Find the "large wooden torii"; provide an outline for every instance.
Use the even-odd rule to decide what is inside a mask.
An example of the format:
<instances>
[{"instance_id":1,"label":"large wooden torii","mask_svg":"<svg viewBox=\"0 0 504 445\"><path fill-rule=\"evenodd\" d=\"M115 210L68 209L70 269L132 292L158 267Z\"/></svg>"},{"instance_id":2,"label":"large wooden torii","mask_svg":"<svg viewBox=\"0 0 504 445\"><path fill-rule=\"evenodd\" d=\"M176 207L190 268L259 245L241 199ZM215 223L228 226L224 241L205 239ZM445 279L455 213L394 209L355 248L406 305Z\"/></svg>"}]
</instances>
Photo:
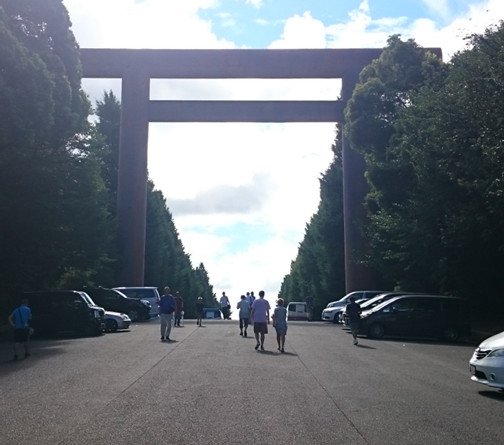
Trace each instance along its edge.
<instances>
[{"instance_id":1,"label":"large wooden torii","mask_svg":"<svg viewBox=\"0 0 504 445\"><path fill-rule=\"evenodd\" d=\"M362 68L380 56L382 49L366 49L222 50L161 50L139 49L80 49L84 78L122 78L118 189L117 196L117 218L119 226L119 240L123 262L121 285L138 286L144 285L148 129L149 122L343 122L343 108L351 95ZM341 99L330 101L208 101L150 100L150 79L342 79ZM356 252L364 246L358 227L364 213L362 202L367 189L363 158L352 149L343 137L343 165L345 276L347 291L374 287L373 277L354 260ZM441 50L437 48L429 50L441 57Z\"/></svg>"}]
</instances>

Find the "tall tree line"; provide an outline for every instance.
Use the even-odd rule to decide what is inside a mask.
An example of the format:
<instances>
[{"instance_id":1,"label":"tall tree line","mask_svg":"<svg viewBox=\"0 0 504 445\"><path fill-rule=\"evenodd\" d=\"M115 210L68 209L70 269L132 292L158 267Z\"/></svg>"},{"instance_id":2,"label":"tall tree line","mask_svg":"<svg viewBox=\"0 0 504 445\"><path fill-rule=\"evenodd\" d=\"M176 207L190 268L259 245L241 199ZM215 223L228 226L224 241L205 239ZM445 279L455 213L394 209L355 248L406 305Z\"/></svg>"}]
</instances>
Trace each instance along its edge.
<instances>
[{"instance_id":1,"label":"tall tree line","mask_svg":"<svg viewBox=\"0 0 504 445\"><path fill-rule=\"evenodd\" d=\"M360 229L368 242L366 250L358 253L357 259L375 271L380 278L377 287L410 291L445 293L468 298L481 315L504 311L504 281L501 270L504 263L504 233L501 228L504 215L504 126L504 27L502 23L479 35L473 35L468 40L470 46L445 64L420 48L413 40L402 41L399 36L392 36L380 58L364 69L345 111L345 133L354 148L364 156L369 190L364 202L368 214ZM294 265L307 261L313 265L306 252L313 258L319 257L319 241L314 242L310 234L312 226L318 217L318 212L310 222ZM283 279L287 297L301 295L321 282L322 277L315 275L301 286L287 287L299 274L294 270ZM333 220L334 230L342 231L339 216ZM321 293L320 303L327 302L325 294ZM334 298L341 295L335 287Z\"/></svg>"},{"instance_id":2,"label":"tall tree line","mask_svg":"<svg viewBox=\"0 0 504 445\"><path fill-rule=\"evenodd\" d=\"M92 106L81 88L81 70L78 45L70 29L70 18L61 0L3 0L0 7L0 164L0 307L21 291L27 290L121 285L115 281L121 263L117 253L115 202L117 186L117 159L120 105L110 93L97 105L98 123L92 126L88 121ZM150 284L162 287L168 283L187 297L203 296L210 305L215 299L203 263L194 269L180 239L162 194L150 182L148 196L146 276Z\"/></svg>"}]
</instances>

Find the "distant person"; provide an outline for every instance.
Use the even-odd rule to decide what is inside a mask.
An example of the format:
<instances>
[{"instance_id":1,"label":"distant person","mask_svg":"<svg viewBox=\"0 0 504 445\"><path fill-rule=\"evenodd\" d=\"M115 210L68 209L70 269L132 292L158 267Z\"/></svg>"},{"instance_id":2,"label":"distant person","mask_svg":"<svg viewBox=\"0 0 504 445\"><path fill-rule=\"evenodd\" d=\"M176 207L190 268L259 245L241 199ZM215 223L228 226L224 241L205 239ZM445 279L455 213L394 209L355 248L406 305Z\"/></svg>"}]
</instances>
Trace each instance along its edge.
<instances>
[{"instance_id":1,"label":"distant person","mask_svg":"<svg viewBox=\"0 0 504 445\"><path fill-rule=\"evenodd\" d=\"M272 317L273 321L273 327L275 328L277 336L278 350L284 354L285 339L287 331L287 311L284 305L284 301L281 297L277 301L277 306L275 309Z\"/></svg>"},{"instance_id":2,"label":"distant person","mask_svg":"<svg viewBox=\"0 0 504 445\"><path fill-rule=\"evenodd\" d=\"M246 297L245 295L246 300L249 304L250 309L251 308L253 301L251 297L251 296L250 292L246 292Z\"/></svg>"},{"instance_id":3,"label":"distant person","mask_svg":"<svg viewBox=\"0 0 504 445\"><path fill-rule=\"evenodd\" d=\"M251 319L254 324L254 330L256 341L257 342L255 347L256 351L259 347L264 351L264 342L265 336L268 332L268 327L270 315L270 311L271 307L268 301L264 299L265 292L261 290L259 293L259 299L256 299L253 303L251 313Z\"/></svg>"},{"instance_id":4,"label":"distant person","mask_svg":"<svg viewBox=\"0 0 504 445\"><path fill-rule=\"evenodd\" d=\"M355 297L351 296L349 299L350 303L346 305L346 313L348 317L349 322L349 326L351 330L354 339L353 344L358 346L358 341L357 336L359 332L361 308L359 304L355 302Z\"/></svg>"},{"instance_id":5,"label":"distant person","mask_svg":"<svg viewBox=\"0 0 504 445\"><path fill-rule=\"evenodd\" d=\"M229 300L225 293L226 292L222 292L222 295L219 302L220 302L220 308L224 319L230 319L230 310L231 308Z\"/></svg>"},{"instance_id":6,"label":"distant person","mask_svg":"<svg viewBox=\"0 0 504 445\"><path fill-rule=\"evenodd\" d=\"M239 321L240 335L246 337L247 337L247 329L249 324L250 312L251 309L248 301L245 295L242 295L240 300L237 305L237 309L239 309Z\"/></svg>"},{"instance_id":7,"label":"distant person","mask_svg":"<svg viewBox=\"0 0 504 445\"><path fill-rule=\"evenodd\" d=\"M174 326L178 327L182 326L180 324L184 307L184 303L182 298L179 292L177 291L174 297L175 303L175 313Z\"/></svg>"},{"instance_id":8,"label":"distant person","mask_svg":"<svg viewBox=\"0 0 504 445\"><path fill-rule=\"evenodd\" d=\"M19 351L22 345L23 346L24 352L24 357L26 358L30 356L29 347L30 323L32 316L31 309L29 308L27 299L22 299L21 305L12 312L8 318L9 323L14 329L14 355L13 359L17 360L19 356Z\"/></svg>"},{"instance_id":9,"label":"distant person","mask_svg":"<svg viewBox=\"0 0 504 445\"><path fill-rule=\"evenodd\" d=\"M252 290L250 293L250 299L251 307L252 305L256 298L255 299L254 293Z\"/></svg>"},{"instance_id":10,"label":"distant person","mask_svg":"<svg viewBox=\"0 0 504 445\"><path fill-rule=\"evenodd\" d=\"M202 297L198 297L195 305L196 309L197 325L201 327L202 323L203 314L204 304L203 299Z\"/></svg>"},{"instance_id":11,"label":"distant person","mask_svg":"<svg viewBox=\"0 0 504 445\"><path fill-rule=\"evenodd\" d=\"M314 300L312 296L308 295L305 299L308 321L312 321L313 319Z\"/></svg>"},{"instance_id":12,"label":"distant person","mask_svg":"<svg viewBox=\"0 0 504 445\"><path fill-rule=\"evenodd\" d=\"M168 286L164 288L164 292L159 301L159 311L161 331L161 341L171 341L170 337L172 325L172 320L176 305L175 300L173 296L170 292L170 288Z\"/></svg>"}]
</instances>

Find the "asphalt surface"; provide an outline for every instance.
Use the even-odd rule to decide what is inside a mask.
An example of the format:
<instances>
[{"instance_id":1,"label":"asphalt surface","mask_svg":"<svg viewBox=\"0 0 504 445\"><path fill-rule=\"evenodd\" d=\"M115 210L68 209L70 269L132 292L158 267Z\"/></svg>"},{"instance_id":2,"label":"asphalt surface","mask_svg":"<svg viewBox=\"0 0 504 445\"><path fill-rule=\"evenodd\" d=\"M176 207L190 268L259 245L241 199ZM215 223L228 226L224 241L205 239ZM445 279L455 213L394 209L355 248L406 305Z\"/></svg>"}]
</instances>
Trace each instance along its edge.
<instances>
[{"instance_id":1,"label":"asphalt surface","mask_svg":"<svg viewBox=\"0 0 504 445\"><path fill-rule=\"evenodd\" d=\"M237 321L210 321L200 328L192 321L186 321L184 327L172 330L173 343L160 343L158 323L152 322L133 324L130 331L89 338L33 340L31 357L13 363L10 343L0 343L0 444L354 444L503 444L504 394L471 382L467 365L475 344L448 344L422 340L388 340L374 341L362 338L358 347L353 345L351 335L340 326L326 323L293 322L289 324L285 354L278 352L272 326L264 352L254 350L254 338L240 338Z\"/></svg>"}]
</instances>

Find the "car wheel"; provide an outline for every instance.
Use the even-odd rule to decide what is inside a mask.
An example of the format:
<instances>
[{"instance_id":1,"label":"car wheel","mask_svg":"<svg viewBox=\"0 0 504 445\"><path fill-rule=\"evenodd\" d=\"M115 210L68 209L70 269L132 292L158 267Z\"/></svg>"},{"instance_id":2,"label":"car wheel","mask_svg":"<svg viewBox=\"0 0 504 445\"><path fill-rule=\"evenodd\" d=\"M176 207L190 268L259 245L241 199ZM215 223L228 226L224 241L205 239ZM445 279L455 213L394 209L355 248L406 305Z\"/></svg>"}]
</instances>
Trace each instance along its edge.
<instances>
[{"instance_id":1,"label":"car wheel","mask_svg":"<svg viewBox=\"0 0 504 445\"><path fill-rule=\"evenodd\" d=\"M450 327L444 330L442 336L443 340L450 342L454 342L458 340L459 338L459 332L456 328Z\"/></svg>"},{"instance_id":2,"label":"car wheel","mask_svg":"<svg viewBox=\"0 0 504 445\"><path fill-rule=\"evenodd\" d=\"M118 329L118 325L116 320L111 319L107 319L105 322L106 331L109 332L116 332Z\"/></svg>"},{"instance_id":3,"label":"car wheel","mask_svg":"<svg viewBox=\"0 0 504 445\"><path fill-rule=\"evenodd\" d=\"M130 313L129 311L128 315L132 322L138 321L139 317L138 311L133 309L134 310L130 310Z\"/></svg>"},{"instance_id":4,"label":"car wheel","mask_svg":"<svg viewBox=\"0 0 504 445\"><path fill-rule=\"evenodd\" d=\"M382 325L378 323L373 323L369 328L368 333L369 337L377 339L380 339L384 337L385 331L383 325Z\"/></svg>"},{"instance_id":5,"label":"car wheel","mask_svg":"<svg viewBox=\"0 0 504 445\"><path fill-rule=\"evenodd\" d=\"M337 323L335 324L339 323L339 319L341 312L337 312L334 316L333 323Z\"/></svg>"}]
</instances>

